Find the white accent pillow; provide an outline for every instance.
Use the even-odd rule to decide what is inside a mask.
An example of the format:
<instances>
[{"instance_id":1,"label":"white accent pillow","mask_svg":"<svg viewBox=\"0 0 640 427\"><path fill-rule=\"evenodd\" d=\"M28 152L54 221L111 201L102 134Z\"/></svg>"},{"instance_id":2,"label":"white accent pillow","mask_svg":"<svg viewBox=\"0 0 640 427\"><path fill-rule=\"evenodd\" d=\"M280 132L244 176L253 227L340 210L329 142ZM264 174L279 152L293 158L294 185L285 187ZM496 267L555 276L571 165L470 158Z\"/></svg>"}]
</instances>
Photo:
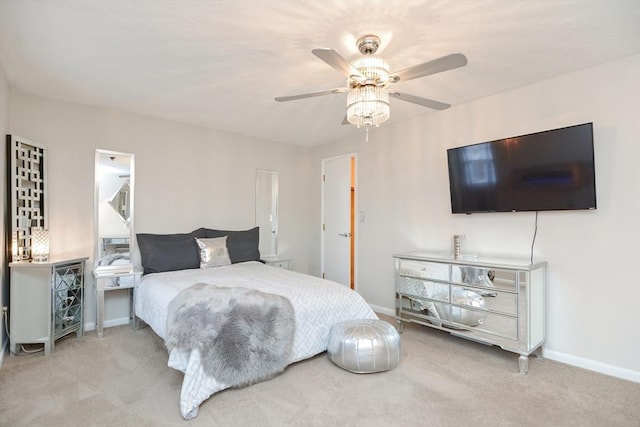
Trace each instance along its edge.
<instances>
[{"instance_id":1,"label":"white accent pillow","mask_svg":"<svg viewBox=\"0 0 640 427\"><path fill-rule=\"evenodd\" d=\"M231 262L226 244L227 236L215 238L195 238L199 249L200 259L200 268L209 268L227 265L231 265Z\"/></svg>"}]
</instances>

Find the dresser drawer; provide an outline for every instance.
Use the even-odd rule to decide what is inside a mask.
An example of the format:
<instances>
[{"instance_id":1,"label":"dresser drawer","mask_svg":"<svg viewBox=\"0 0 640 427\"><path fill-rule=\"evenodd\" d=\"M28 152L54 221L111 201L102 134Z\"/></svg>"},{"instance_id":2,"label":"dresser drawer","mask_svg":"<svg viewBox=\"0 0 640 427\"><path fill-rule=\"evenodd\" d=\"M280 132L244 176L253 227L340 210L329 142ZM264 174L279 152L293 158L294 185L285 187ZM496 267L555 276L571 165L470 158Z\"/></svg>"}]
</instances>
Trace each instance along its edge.
<instances>
[{"instance_id":1,"label":"dresser drawer","mask_svg":"<svg viewBox=\"0 0 640 427\"><path fill-rule=\"evenodd\" d=\"M517 292L517 271L501 269L480 267L476 266L452 265L452 282L462 284L481 287L492 287L498 290L513 292Z\"/></svg>"},{"instance_id":2,"label":"dresser drawer","mask_svg":"<svg viewBox=\"0 0 640 427\"><path fill-rule=\"evenodd\" d=\"M433 299L438 301L449 302L449 284L440 282L435 282L427 280L408 277L400 276L396 278L396 292L409 296L425 299Z\"/></svg>"},{"instance_id":3,"label":"dresser drawer","mask_svg":"<svg viewBox=\"0 0 640 427\"><path fill-rule=\"evenodd\" d=\"M485 334L490 336L494 336L516 341L518 340L518 319L515 317L488 312L484 312L482 320L478 325L471 328L459 322L455 315L453 318L452 327L462 329L467 329L471 334L476 333L481 335Z\"/></svg>"},{"instance_id":4,"label":"dresser drawer","mask_svg":"<svg viewBox=\"0 0 640 427\"><path fill-rule=\"evenodd\" d=\"M482 303L481 308L488 311L515 316L517 315L517 295L509 292L496 291L494 288L485 293L481 292L485 289L474 288L470 288L453 285L452 288L452 295L461 294L464 290L471 291L479 295L482 299ZM469 304L477 308L477 304L472 299L461 299L459 303L461 305Z\"/></svg>"},{"instance_id":5,"label":"dresser drawer","mask_svg":"<svg viewBox=\"0 0 640 427\"><path fill-rule=\"evenodd\" d=\"M396 259L396 270L398 275L443 281L449 281L449 266L445 264L414 260L402 259Z\"/></svg>"}]
</instances>

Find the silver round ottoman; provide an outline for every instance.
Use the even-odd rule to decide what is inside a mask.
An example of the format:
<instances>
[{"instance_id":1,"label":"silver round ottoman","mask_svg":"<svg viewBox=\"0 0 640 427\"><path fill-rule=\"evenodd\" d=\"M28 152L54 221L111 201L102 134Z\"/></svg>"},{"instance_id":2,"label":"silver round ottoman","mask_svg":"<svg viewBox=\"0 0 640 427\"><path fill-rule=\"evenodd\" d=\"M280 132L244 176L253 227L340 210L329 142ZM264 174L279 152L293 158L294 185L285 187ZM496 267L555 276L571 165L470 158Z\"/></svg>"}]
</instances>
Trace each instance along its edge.
<instances>
[{"instance_id":1,"label":"silver round ottoman","mask_svg":"<svg viewBox=\"0 0 640 427\"><path fill-rule=\"evenodd\" d=\"M371 373L384 371L394 368L399 364L401 353L401 344L400 337L395 327L386 321L375 319L365 319L361 320L352 320L336 324L330 332L327 350L330 360L339 367L355 373Z\"/></svg>"}]
</instances>

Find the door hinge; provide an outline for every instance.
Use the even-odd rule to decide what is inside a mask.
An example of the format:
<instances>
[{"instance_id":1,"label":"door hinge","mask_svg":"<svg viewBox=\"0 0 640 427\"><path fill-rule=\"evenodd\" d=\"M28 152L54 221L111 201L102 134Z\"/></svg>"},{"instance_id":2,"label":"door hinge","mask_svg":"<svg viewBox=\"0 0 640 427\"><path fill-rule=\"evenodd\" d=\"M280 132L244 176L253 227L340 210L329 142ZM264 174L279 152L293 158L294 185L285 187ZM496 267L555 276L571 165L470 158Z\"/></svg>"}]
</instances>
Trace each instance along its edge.
<instances>
[{"instance_id":1,"label":"door hinge","mask_svg":"<svg viewBox=\"0 0 640 427\"><path fill-rule=\"evenodd\" d=\"M325 274L323 271L322 276L323 280L325 278Z\"/></svg>"},{"instance_id":2,"label":"door hinge","mask_svg":"<svg viewBox=\"0 0 640 427\"><path fill-rule=\"evenodd\" d=\"M325 231L326 229L324 222L322 225L322 231Z\"/></svg>"},{"instance_id":3,"label":"door hinge","mask_svg":"<svg viewBox=\"0 0 640 427\"><path fill-rule=\"evenodd\" d=\"M325 182L326 180L326 176L324 173L322 176L322 181Z\"/></svg>"}]
</instances>

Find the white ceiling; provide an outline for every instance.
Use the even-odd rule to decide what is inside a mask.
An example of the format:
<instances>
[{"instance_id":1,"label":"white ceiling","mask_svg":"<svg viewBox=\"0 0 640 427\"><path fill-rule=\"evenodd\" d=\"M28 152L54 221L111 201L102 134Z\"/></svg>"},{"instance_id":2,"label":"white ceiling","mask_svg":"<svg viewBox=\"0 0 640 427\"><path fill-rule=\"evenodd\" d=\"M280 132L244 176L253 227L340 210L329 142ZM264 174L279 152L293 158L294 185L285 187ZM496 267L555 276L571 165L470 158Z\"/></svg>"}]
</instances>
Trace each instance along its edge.
<instances>
[{"instance_id":1,"label":"white ceiling","mask_svg":"<svg viewBox=\"0 0 640 427\"><path fill-rule=\"evenodd\" d=\"M363 132L352 126L341 125L346 103L345 93L281 103L274 102L275 97L342 87L346 79L310 52L317 47L334 48L350 61L359 56L354 42L359 36L372 33L383 38L379 53L395 71L455 52L465 53L469 62L466 67L395 85L393 89L455 105L640 52L640 0L496 0L281 1L277 0L195 1L88 1L0 0L0 59L10 85L23 92L66 101L109 108L203 126L272 141L311 146ZM421 115L440 113L392 98L390 123Z\"/></svg>"}]
</instances>

